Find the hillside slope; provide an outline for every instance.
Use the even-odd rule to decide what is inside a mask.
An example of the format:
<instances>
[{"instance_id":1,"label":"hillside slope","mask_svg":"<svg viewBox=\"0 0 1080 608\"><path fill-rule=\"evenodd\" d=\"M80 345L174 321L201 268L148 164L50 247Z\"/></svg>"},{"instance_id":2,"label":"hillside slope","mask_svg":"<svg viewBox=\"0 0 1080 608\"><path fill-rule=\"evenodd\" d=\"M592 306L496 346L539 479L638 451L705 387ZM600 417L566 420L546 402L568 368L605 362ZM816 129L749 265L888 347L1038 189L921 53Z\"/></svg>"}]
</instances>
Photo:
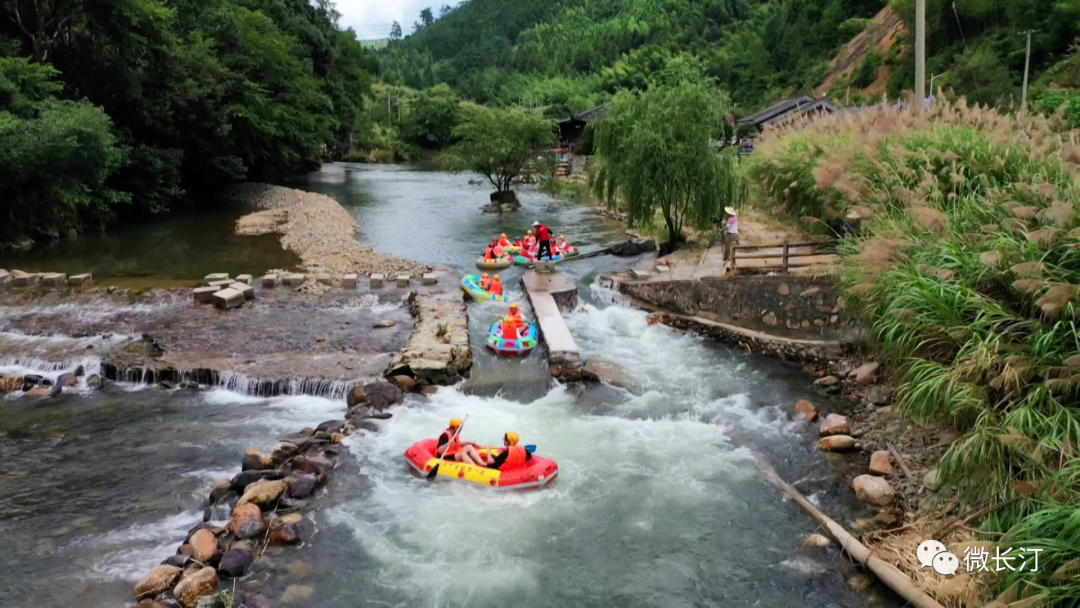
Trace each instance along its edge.
<instances>
[{"instance_id":1,"label":"hillside slope","mask_svg":"<svg viewBox=\"0 0 1080 608\"><path fill-rule=\"evenodd\" d=\"M814 90L817 97L826 96L836 85L847 85L856 70L875 54L879 57L889 56L895 44L899 43L907 31L904 22L891 6L885 6L871 21L865 29L843 47L829 64L830 72L823 82ZM868 86L854 88L862 96L879 96L885 93L891 70L891 65L882 63L877 69L872 82Z\"/></svg>"}]
</instances>

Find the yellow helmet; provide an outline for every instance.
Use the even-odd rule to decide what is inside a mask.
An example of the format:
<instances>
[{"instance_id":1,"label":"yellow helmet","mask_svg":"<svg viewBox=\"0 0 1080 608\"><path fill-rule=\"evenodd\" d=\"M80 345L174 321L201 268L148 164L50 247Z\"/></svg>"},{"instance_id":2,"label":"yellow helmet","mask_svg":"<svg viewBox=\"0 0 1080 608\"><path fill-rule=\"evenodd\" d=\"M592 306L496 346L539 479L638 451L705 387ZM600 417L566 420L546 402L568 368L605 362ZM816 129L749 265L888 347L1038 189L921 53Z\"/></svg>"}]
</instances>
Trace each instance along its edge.
<instances>
[{"instance_id":1,"label":"yellow helmet","mask_svg":"<svg viewBox=\"0 0 1080 608\"><path fill-rule=\"evenodd\" d=\"M501 235L501 238L505 238L506 236L505 232L504 234L503 232Z\"/></svg>"},{"instance_id":2,"label":"yellow helmet","mask_svg":"<svg viewBox=\"0 0 1080 608\"><path fill-rule=\"evenodd\" d=\"M512 446L516 446L520 439L519 435L515 432L511 431L504 434L504 442L508 443Z\"/></svg>"},{"instance_id":3,"label":"yellow helmet","mask_svg":"<svg viewBox=\"0 0 1080 608\"><path fill-rule=\"evenodd\" d=\"M494 280L501 280L500 277L500 275L494 275Z\"/></svg>"},{"instance_id":4,"label":"yellow helmet","mask_svg":"<svg viewBox=\"0 0 1080 608\"><path fill-rule=\"evenodd\" d=\"M511 303L510 306L511 309L516 309L518 308L518 304L516 303Z\"/></svg>"},{"instance_id":5,"label":"yellow helmet","mask_svg":"<svg viewBox=\"0 0 1080 608\"><path fill-rule=\"evenodd\" d=\"M533 235L533 231L530 228L527 232L527 234L531 235L532 233Z\"/></svg>"},{"instance_id":6,"label":"yellow helmet","mask_svg":"<svg viewBox=\"0 0 1080 608\"><path fill-rule=\"evenodd\" d=\"M566 238L566 236L564 235L560 235L559 238L565 240Z\"/></svg>"},{"instance_id":7,"label":"yellow helmet","mask_svg":"<svg viewBox=\"0 0 1080 608\"><path fill-rule=\"evenodd\" d=\"M455 428L455 429L459 427L463 424L463 420L459 418L453 418L450 422L449 424L449 428Z\"/></svg>"},{"instance_id":8,"label":"yellow helmet","mask_svg":"<svg viewBox=\"0 0 1080 608\"><path fill-rule=\"evenodd\" d=\"M488 278L489 275L486 273L482 273L481 278Z\"/></svg>"}]
</instances>

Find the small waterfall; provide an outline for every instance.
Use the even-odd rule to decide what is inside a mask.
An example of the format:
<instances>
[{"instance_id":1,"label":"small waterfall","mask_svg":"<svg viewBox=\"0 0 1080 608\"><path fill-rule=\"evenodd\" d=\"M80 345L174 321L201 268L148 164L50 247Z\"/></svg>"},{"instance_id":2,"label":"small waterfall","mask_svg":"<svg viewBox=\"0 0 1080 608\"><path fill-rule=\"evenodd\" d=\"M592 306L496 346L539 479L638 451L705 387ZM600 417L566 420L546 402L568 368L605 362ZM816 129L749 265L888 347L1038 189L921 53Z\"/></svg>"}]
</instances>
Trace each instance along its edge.
<instances>
[{"instance_id":1,"label":"small waterfall","mask_svg":"<svg viewBox=\"0 0 1080 608\"><path fill-rule=\"evenodd\" d=\"M80 390L89 390L87 379L92 376L103 376L103 366L100 359L96 357L87 357L58 362L45 360L33 357L0 358L0 376L19 375L17 376L36 375L48 379L50 383L56 383L61 376L68 373L76 373L81 368L83 373L78 376L78 383L75 387Z\"/></svg>"},{"instance_id":2,"label":"small waterfall","mask_svg":"<svg viewBox=\"0 0 1080 608\"><path fill-rule=\"evenodd\" d=\"M176 370L171 368L159 369L136 367L121 369L106 365L106 377L114 381L138 385L150 386L163 382L169 382L175 385L186 384L196 384L202 387L214 387L249 396L269 398L284 395L307 395L333 400L344 400L352 387L371 381L371 379L360 379L340 380L320 378L306 378L276 379L253 377L240 373L207 369Z\"/></svg>"}]
</instances>

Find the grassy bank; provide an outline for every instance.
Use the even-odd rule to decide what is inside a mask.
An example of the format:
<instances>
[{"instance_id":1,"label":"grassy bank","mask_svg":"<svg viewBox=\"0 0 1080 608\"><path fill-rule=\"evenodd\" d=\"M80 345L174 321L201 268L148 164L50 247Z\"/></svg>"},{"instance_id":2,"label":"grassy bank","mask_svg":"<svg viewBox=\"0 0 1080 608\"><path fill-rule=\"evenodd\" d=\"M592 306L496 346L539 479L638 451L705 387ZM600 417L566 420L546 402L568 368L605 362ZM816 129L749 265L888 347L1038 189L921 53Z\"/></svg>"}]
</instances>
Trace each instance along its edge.
<instances>
[{"instance_id":1,"label":"grassy bank","mask_svg":"<svg viewBox=\"0 0 1080 608\"><path fill-rule=\"evenodd\" d=\"M860 237L848 239L842 246L843 288L871 326L873 346L900 376L896 407L904 415L952 426L960 433L940 464L941 493L956 496L960 513L988 510L971 522L983 539L1000 541L1000 547L1042 548L1037 568L1002 572L992 593L1018 583L1020 592L1040 596L1054 605L1073 605L1080 600L1080 437L1080 249L1080 134L1041 116L1020 121L993 111L940 101L923 118L895 109L868 109L859 114L799 125L766 135L755 152L751 171L774 210L798 218L836 219L854 207L864 218Z\"/></svg>"}]
</instances>

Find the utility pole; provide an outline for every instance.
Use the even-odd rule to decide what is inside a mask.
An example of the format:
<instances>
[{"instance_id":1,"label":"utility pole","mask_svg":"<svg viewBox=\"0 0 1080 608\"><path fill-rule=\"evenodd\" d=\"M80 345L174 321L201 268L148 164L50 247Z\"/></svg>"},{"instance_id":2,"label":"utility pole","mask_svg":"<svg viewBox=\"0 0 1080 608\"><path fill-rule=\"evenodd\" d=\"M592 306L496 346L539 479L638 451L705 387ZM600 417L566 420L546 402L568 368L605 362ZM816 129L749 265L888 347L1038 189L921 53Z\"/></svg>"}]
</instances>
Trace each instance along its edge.
<instances>
[{"instance_id":1,"label":"utility pole","mask_svg":"<svg viewBox=\"0 0 1080 608\"><path fill-rule=\"evenodd\" d=\"M925 0L916 0L916 22L915 45L915 61L916 81L915 86L916 108L919 115L923 113L925 101Z\"/></svg>"},{"instance_id":2,"label":"utility pole","mask_svg":"<svg viewBox=\"0 0 1080 608\"><path fill-rule=\"evenodd\" d=\"M1020 33L1026 35L1026 49L1025 64L1022 88L1022 98L1020 112L1020 117L1026 116L1027 102L1027 94L1031 46L1031 36L1034 31L1029 29L1028 31Z\"/></svg>"}]
</instances>

